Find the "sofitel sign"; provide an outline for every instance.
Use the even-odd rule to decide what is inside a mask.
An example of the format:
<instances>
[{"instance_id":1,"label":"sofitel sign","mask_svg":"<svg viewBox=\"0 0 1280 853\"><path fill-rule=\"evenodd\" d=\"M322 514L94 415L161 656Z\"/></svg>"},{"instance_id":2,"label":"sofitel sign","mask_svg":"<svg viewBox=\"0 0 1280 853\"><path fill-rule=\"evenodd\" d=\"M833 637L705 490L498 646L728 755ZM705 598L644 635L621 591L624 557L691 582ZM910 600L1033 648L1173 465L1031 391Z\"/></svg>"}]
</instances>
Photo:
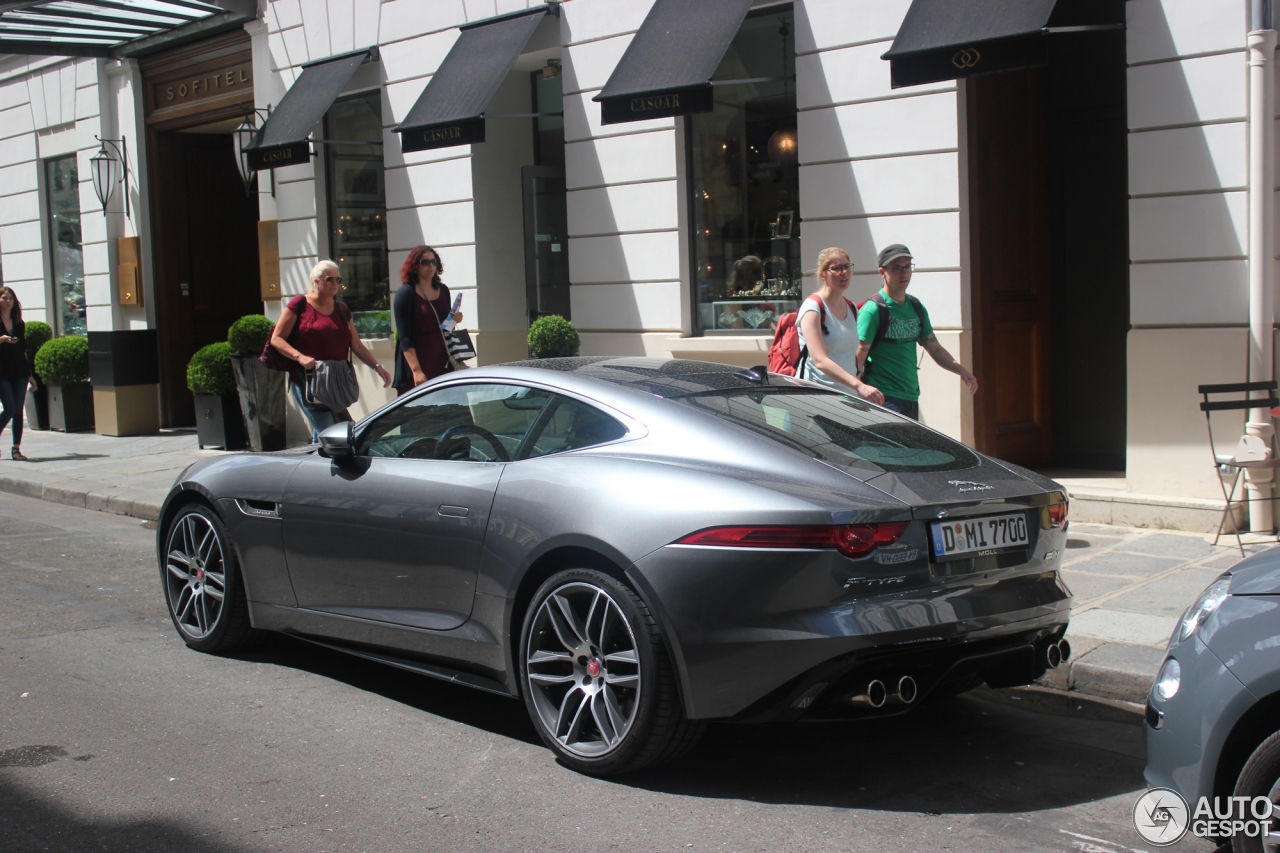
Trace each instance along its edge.
<instances>
[{"instance_id":1,"label":"sofitel sign","mask_svg":"<svg viewBox=\"0 0 1280 853\"><path fill-rule=\"evenodd\" d=\"M231 69L180 81L165 86L163 93L163 102L167 105L215 96L225 91L252 85L251 65L243 65Z\"/></svg>"}]
</instances>

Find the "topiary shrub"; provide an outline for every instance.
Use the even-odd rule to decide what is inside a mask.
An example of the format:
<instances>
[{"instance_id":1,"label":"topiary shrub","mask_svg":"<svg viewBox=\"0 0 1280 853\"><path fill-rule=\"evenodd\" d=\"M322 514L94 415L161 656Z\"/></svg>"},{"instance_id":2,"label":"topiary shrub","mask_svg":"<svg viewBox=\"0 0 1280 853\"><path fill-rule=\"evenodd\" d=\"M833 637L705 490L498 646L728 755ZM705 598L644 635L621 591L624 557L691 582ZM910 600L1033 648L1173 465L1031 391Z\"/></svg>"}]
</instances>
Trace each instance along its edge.
<instances>
[{"instance_id":1,"label":"topiary shrub","mask_svg":"<svg viewBox=\"0 0 1280 853\"><path fill-rule=\"evenodd\" d=\"M26 353L29 363L34 363L34 357L40 348L53 337L52 330L48 324L41 321L30 321L25 323L25 341Z\"/></svg>"},{"instance_id":2,"label":"topiary shrub","mask_svg":"<svg viewBox=\"0 0 1280 853\"><path fill-rule=\"evenodd\" d=\"M227 338L233 354L243 356L256 356L261 353L274 328L274 323L262 314L251 314L243 317L233 323L229 328Z\"/></svg>"},{"instance_id":3,"label":"topiary shrub","mask_svg":"<svg viewBox=\"0 0 1280 853\"><path fill-rule=\"evenodd\" d=\"M202 347L192 356L187 369L187 386L195 395L222 395L236 386L230 359L232 346L227 342L219 342Z\"/></svg>"},{"instance_id":4,"label":"topiary shrub","mask_svg":"<svg viewBox=\"0 0 1280 853\"><path fill-rule=\"evenodd\" d=\"M34 358L34 368L37 375L46 385L63 386L87 382L89 377L89 356L87 338L79 336L66 336L49 340L40 347Z\"/></svg>"},{"instance_id":5,"label":"topiary shrub","mask_svg":"<svg viewBox=\"0 0 1280 853\"><path fill-rule=\"evenodd\" d=\"M531 357L536 358L552 358L577 356L580 345L580 337L572 323L560 315L547 315L537 319L531 324L527 340Z\"/></svg>"}]
</instances>

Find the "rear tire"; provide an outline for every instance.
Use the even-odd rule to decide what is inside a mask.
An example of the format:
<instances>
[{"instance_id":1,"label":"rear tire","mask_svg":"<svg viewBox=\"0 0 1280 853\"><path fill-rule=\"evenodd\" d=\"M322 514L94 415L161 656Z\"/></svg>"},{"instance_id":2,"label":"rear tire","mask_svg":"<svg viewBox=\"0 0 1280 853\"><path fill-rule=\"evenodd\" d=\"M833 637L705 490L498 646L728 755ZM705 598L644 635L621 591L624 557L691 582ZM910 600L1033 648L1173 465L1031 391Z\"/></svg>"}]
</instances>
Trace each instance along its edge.
<instances>
[{"instance_id":1,"label":"rear tire","mask_svg":"<svg viewBox=\"0 0 1280 853\"><path fill-rule=\"evenodd\" d=\"M539 734L561 761L579 772L600 776L631 772L677 758L696 745L705 725L685 718L676 683L677 676L656 623L644 603L631 589L602 572L575 568L555 574L538 589L525 616L520 644L521 680L526 706Z\"/></svg>"},{"instance_id":2,"label":"rear tire","mask_svg":"<svg viewBox=\"0 0 1280 853\"><path fill-rule=\"evenodd\" d=\"M1269 798L1272 802L1271 825L1269 838L1236 836L1232 838L1232 850L1236 853L1276 853L1280 850L1280 732L1276 732L1261 743L1247 761L1237 781L1234 792L1234 796Z\"/></svg>"},{"instance_id":3,"label":"rear tire","mask_svg":"<svg viewBox=\"0 0 1280 853\"><path fill-rule=\"evenodd\" d=\"M212 509L202 504L192 504L179 511L167 528L164 539L165 549L161 571L167 605L173 624L186 644L199 652L226 653L247 648L262 636L251 627L247 603L235 549L225 527Z\"/></svg>"}]
</instances>

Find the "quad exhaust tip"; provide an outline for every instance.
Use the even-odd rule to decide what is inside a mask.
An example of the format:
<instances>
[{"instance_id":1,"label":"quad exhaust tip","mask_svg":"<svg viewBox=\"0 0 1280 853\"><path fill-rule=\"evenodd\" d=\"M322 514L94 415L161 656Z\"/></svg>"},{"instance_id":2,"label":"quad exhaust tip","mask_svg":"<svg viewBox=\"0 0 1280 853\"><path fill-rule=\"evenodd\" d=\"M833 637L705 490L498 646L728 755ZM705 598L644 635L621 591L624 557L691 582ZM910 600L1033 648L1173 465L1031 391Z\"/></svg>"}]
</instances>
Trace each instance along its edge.
<instances>
[{"instance_id":1,"label":"quad exhaust tip","mask_svg":"<svg viewBox=\"0 0 1280 853\"><path fill-rule=\"evenodd\" d=\"M888 694L884 684L878 680L871 680L861 694L853 696L850 700L855 704L865 705L877 709L882 708L887 702Z\"/></svg>"},{"instance_id":2,"label":"quad exhaust tip","mask_svg":"<svg viewBox=\"0 0 1280 853\"><path fill-rule=\"evenodd\" d=\"M1050 643L1045 650L1045 661L1049 668L1055 668L1070 658L1071 649L1069 644L1066 640L1062 640L1055 643Z\"/></svg>"},{"instance_id":3,"label":"quad exhaust tip","mask_svg":"<svg viewBox=\"0 0 1280 853\"><path fill-rule=\"evenodd\" d=\"M914 702L918 694L917 686L913 678L909 676L904 676L898 681L897 693L897 697L900 702L904 704L910 704Z\"/></svg>"}]
</instances>

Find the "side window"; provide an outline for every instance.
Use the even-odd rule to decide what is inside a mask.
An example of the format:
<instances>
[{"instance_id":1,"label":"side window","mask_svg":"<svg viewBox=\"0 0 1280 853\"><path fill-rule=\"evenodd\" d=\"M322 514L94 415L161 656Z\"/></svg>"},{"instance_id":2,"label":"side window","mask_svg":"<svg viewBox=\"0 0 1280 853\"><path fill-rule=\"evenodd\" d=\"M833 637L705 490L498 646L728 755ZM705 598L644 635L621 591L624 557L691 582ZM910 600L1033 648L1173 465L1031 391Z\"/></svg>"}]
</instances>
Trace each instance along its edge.
<instances>
[{"instance_id":1,"label":"side window","mask_svg":"<svg viewBox=\"0 0 1280 853\"><path fill-rule=\"evenodd\" d=\"M553 407L545 418L545 422L535 436L525 458L531 458L601 444L625 437L626 428L615 419L588 405L563 397L556 397Z\"/></svg>"},{"instance_id":2,"label":"side window","mask_svg":"<svg viewBox=\"0 0 1280 853\"><path fill-rule=\"evenodd\" d=\"M511 461L553 395L548 392L518 385L475 384L452 386L428 393L385 413L362 432L357 449L358 456L473 461Z\"/></svg>"}]
</instances>

